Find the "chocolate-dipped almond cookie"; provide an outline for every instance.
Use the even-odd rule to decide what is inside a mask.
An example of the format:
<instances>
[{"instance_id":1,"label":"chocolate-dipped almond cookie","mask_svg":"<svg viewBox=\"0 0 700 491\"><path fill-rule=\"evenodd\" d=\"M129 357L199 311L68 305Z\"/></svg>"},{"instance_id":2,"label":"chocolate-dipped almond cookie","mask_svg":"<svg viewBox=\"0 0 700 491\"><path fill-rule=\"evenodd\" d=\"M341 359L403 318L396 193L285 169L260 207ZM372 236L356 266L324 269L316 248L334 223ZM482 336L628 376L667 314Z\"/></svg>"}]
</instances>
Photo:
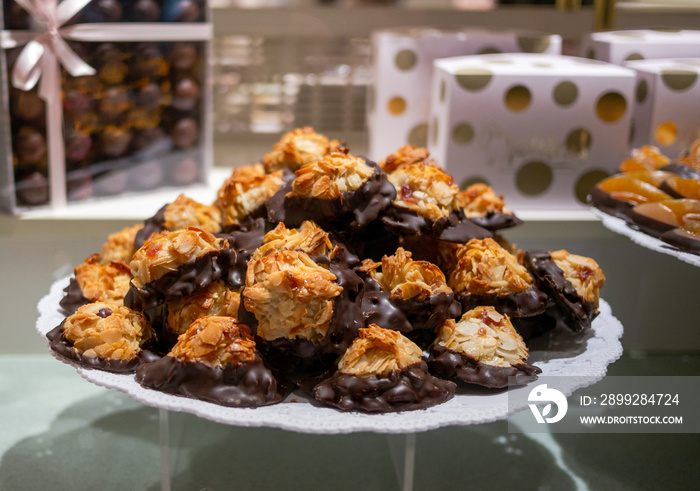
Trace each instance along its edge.
<instances>
[{"instance_id":1,"label":"chocolate-dipped almond cookie","mask_svg":"<svg viewBox=\"0 0 700 491\"><path fill-rule=\"evenodd\" d=\"M543 313L547 304L547 296L536 287L531 276L523 266L518 263L517 258L492 239L488 238L481 240L473 239L458 249L456 254L457 263L447 283L453 290L457 299L462 305L464 313L478 306L492 306L501 313L513 318L531 317Z\"/></svg>"},{"instance_id":2,"label":"chocolate-dipped almond cookie","mask_svg":"<svg viewBox=\"0 0 700 491\"><path fill-rule=\"evenodd\" d=\"M372 413L381 413L424 409L444 402L453 397L456 387L454 383L434 377L428 372L427 365L422 359L422 350L414 343L397 331L383 329L372 323L368 327L360 329L359 335L339 360L337 371L313 387L310 391L316 400L344 411L357 410Z\"/></svg>"},{"instance_id":3,"label":"chocolate-dipped almond cookie","mask_svg":"<svg viewBox=\"0 0 700 491\"><path fill-rule=\"evenodd\" d=\"M341 143L336 140L330 140L324 135L317 133L310 127L303 127L284 134L280 140L273 146L273 150L265 155L262 161L266 172L274 172L283 169L288 169L294 172L304 165L321 159L333 151L339 150Z\"/></svg>"},{"instance_id":4,"label":"chocolate-dipped almond cookie","mask_svg":"<svg viewBox=\"0 0 700 491\"><path fill-rule=\"evenodd\" d=\"M83 263L74 269L74 276L64 291L66 293L59 303L63 314L69 315L75 312L80 306L97 301L106 301L123 304L123 300L129 289L129 283L131 279L131 270L125 262L118 260L110 261L104 264L100 262L98 254L92 254Z\"/></svg>"},{"instance_id":5,"label":"chocolate-dipped almond cookie","mask_svg":"<svg viewBox=\"0 0 700 491\"><path fill-rule=\"evenodd\" d=\"M120 231L109 235L101 247L100 258L100 263L104 265L115 260L123 261L129 263L137 249L135 242L136 235L143 225L137 224L132 226L126 227Z\"/></svg>"},{"instance_id":6,"label":"chocolate-dipped almond cookie","mask_svg":"<svg viewBox=\"0 0 700 491\"><path fill-rule=\"evenodd\" d=\"M192 227L198 228L214 234L220 232L222 219L221 212L214 206L202 204L181 193L174 201L165 205L152 217L145 220L143 228L136 233L135 242L136 248L140 248L152 235L164 231L174 231Z\"/></svg>"},{"instance_id":7,"label":"chocolate-dipped almond cookie","mask_svg":"<svg viewBox=\"0 0 700 491\"><path fill-rule=\"evenodd\" d=\"M547 293L548 297L553 300L553 305L547 309L546 315L553 317L557 322L561 321L573 331L580 331L591 327L591 322L598 314L599 292L605 280L605 276L596 262L590 258L569 253L566 249L551 252L541 251L528 251L523 254L523 264L532 275L539 289Z\"/></svg>"},{"instance_id":8,"label":"chocolate-dipped almond cookie","mask_svg":"<svg viewBox=\"0 0 700 491\"><path fill-rule=\"evenodd\" d=\"M392 203L385 211L382 221L389 230L399 236L425 235L446 241L463 243L473 238L483 238L492 236L490 232L466 218L457 200L458 187L454 183L451 176L438 167L424 162L401 165L388 175L389 180L395 188L396 196Z\"/></svg>"},{"instance_id":9,"label":"chocolate-dipped almond cookie","mask_svg":"<svg viewBox=\"0 0 700 491\"><path fill-rule=\"evenodd\" d=\"M249 328L230 317L208 316L197 319L179 338L177 342L166 356L141 366L137 369L136 381L144 387L230 407L255 407L273 404L282 400L289 392L290 386L278 382L271 370L265 366L257 351L254 339Z\"/></svg>"},{"instance_id":10,"label":"chocolate-dipped almond cookie","mask_svg":"<svg viewBox=\"0 0 700 491\"><path fill-rule=\"evenodd\" d=\"M428 344L433 340L420 336L421 332L433 338L435 328L448 318L461 315L461 306L454 299L454 294L447 284L443 272L435 265L426 261L414 261L411 257L411 253L399 247L393 255L383 257L381 262L375 262L369 259L364 261L358 271L366 284L362 299L362 309L366 325L375 324L383 328L400 331L413 339L412 334L419 335L421 339L414 339L419 344Z\"/></svg>"},{"instance_id":11,"label":"chocolate-dipped almond cookie","mask_svg":"<svg viewBox=\"0 0 700 491\"><path fill-rule=\"evenodd\" d=\"M456 197L459 204L462 208L466 217L475 223L484 228L493 232L497 230L514 227L522 224L522 221L516 217L514 213L506 206L502 195L497 195L491 186L483 183L478 183L470 186L464 190L459 192Z\"/></svg>"},{"instance_id":12,"label":"chocolate-dipped almond cookie","mask_svg":"<svg viewBox=\"0 0 700 491\"><path fill-rule=\"evenodd\" d=\"M373 222L395 197L394 187L389 182L386 175L376 163L353 155L344 150L330 153L319 160L308 163L299 168L293 181L268 202L268 220L272 222L283 222L288 226L296 227L306 220L312 220L328 230L335 231L357 230Z\"/></svg>"},{"instance_id":13,"label":"chocolate-dipped almond cookie","mask_svg":"<svg viewBox=\"0 0 700 491\"><path fill-rule=\"evenodd\" d=\"M63 356L74 361L83 366L118 373L133 372L139 363L142 350L153 337L153 332L147 318L142 313L113 302L92 302L78 308L76 312L69 316L57 327L47 334L51 349Z\"/></svg>"},{"instance_id":14,"label":"chocolate-dipped almond cookie","mask_svg":"<svg viewBox=\"0 0 700 491\"><path fill-rule=\"evenodd\" d=\"M139 310L149 310L167 302L188 296L220 279L228 280L230 267L236 263L237 255L236 251L230 248L227 241L199 228L190 227L172 232L165 231L148 239L141 248L137 250L130 264L133 280L124 301L126 305Z\"/></svg>"},{"instance_id":15,"label":"chocolate-dipped almond cookie","mask_svg":"<svg viewBox=\"0 0 700 491\"><path fill-rule=\"evenodd\" d=\"M509 386L509 377L517 385L523 385L535 380L541 369L525 363L529 355L526 345L509 320L508 316L500 313L490 306L475 308L465 313L458 322L449 318L438 329L436 341L431 348L428 363L430 370L437 375L470 384L474 384L490 388L503 388Z\"/></svg>"}]
</instances>

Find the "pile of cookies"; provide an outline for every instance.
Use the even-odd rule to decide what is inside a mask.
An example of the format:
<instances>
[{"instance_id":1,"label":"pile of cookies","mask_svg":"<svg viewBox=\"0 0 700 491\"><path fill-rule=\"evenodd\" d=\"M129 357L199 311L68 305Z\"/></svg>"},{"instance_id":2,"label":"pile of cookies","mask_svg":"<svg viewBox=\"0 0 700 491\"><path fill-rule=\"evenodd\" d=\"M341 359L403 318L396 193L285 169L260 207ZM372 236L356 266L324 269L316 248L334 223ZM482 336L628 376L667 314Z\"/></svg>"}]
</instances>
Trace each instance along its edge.
<instances>
[{"instance_id":1,"label":"pile of cookies","mask_svg":"<svg viewBox=\"0 0 700 491\"><path fill-rule=\"evenodd\" d=\"M521 223L489 185L477 184L460 191L448 174L421 148L406 146L377 163L355 155L341 142L329 139L308 127L286 133L260 163L236 169L220 188L213 204L202 204L182 195L144 222L109 236L100 251L77 267L60 305L67 318L48 335L51 349L74 362L97 369L132 374L143 387L233 407L252 407L277 403L293 391L304 393L323 404L346 411L384 412L420 409L439 404L473 385L495 389L507 387L510 379L521 385L536 380L539 368L528 364L528 341L554 328L585 332L598 312L599 292L605 277L593 259L561 251L521 251L501 237L498 232Z\"/></svg>"}]
</instances>

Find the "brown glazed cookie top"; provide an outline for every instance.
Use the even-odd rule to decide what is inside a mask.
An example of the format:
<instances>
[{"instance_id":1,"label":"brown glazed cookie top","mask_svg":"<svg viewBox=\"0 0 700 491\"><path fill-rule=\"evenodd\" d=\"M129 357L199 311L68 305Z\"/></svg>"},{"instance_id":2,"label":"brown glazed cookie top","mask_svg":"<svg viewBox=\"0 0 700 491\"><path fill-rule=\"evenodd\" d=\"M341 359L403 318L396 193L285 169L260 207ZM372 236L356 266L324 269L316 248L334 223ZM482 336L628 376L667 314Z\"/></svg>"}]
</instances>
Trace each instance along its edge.
<instances>
[{"instance_id":1,"label":"brown glazed cookie top","mask_svg":"<svg viewBox=\"0 0 700 491\"><path fill-rule=\"evenodd\" d=\"M422 350L414 343L397 331L381 328L374 323L359 330L359 335L353 342L338 362L338 371L342 373L362 377L366 377L374 375L384 377L393 372L399 372L412 365L420 362L422 358Z\"/></svg>"},{"instance_id":2,"label":"brown glazed cookie top","mask_svg":"<svg viewBox=\"0 0 700 491\"><path fill-rule=\"evenodd\" d=\"M259 324L257 331L258 336L268 341L280 338L301 338L311 341L320 341L325 337L334 311L334 300L344 289L337 283L337 277L327 269L317 264L306 252L294 250L271 250L261 258L251 260L248 264L246 275L246 285L242 293L245 309L254 314Z\"/></svg>"},{"instance_id":3,"label":"brown glazed cookie top","mask_svg":"<svg viewBox=\"0 0 700 491\"><path fill-rule=\"evenodd\" d=\"M217 198L213 205L222 213L223 226L239 225L241 221L259 208L283 186L283 171L281 170L266 174L262 163L235 169L232 174L217 191Z\"/></svg>"},{"instance_id":4,"label":"brown glazed cookie top","mask_svg":"<svg viewBox=\"0 0 700 491\"><path fill-rule=\"evenodd\" d=\"M521 337L514 328L508 316L498 312L493 307L486 306L475 308L465 313L458 322L449 318L438 328L436 343L450 350L464 355L478 362L494 366L505 367L520 365L524 363L528 357L528 350Z\"/></svg>"},{"instance_id":5,"label":"brown glazed cookie top","mask_svg":"<svg viewBox=\"0 0 700 491\"><path fill-rule=\"evenodd\" d=\"M228 365L237 365L254 360L256 356L256 346L249 327L230 317L218 316L206 316L195 320L185 333L180 335L176 344L168 354L168 356L184 362L200 362L210 366L223 368Z\"/></svg>"},{"instance_id":6,"label":"brown glazed cookie top","mask_svg":"<svg viewBox=\"0 0 700 491\"><path fill-rule=\"evenodd\" d=\"M457 264L449 279L448 284L457 294L473 294L477 295L494 294L501 295L526 291L533 283L532 278L524 267L518 263L516 256L507 251L491 238L481 239L472 239L465 245L460 247L457 252Z\"/></svg>"},{"instance_id":7,"label":"brown glazed cookie top","mask_svg":"<svg viewBox=\"0 0 700 491\"><path fill-rule=\"evenodd\" d=\"M369 179L374 173L374 169L366 163L364 159L345 152L333 152L320 159L304 165L296 171L296 177L292 183L292 190L290 194L301 198L315 198L327 200L339 199L345 193L359 189L365 181Z\"/></svg>"},{"instance_id":8,"label":"brown glazed cookie top","mask_svg":"<svg viewBox=\"0 0 700 491\"><path fill-rule=\"evenodd\" d=\"M81 290L84 297L90 302L99 301L111 301L119 303L123 303L123 299L129 289L129 283L131 279L131 271L126 263L122 261L112 261L104 265L100 265L99 254L93 254L86 259L83 263L75 268L75 278Z\"/></svg>"},{"instance_id":9,"label":"brown glazed cookie top","mask_svg":"<svg viewBox=\"0 0 700 491\"><path fill-rule=\"evenodd\" d=\"M223 316L236 318L240 305L240 293L234 291L227 287L223 281L216 281L206 288L186 297L172 301L167 303L168 311L166 324L169 329L178 334L184 333L196 319L207 316Z\"/></svg>"},{"instance_id":10,"label":"brown glazed cookie top","mask_svg":"<svg viewBox=\"0 0 700 491\"><path fill-rule=\"evenodd\" d=\"M263 256L270 250L301 250L312 256L324 255L330 257L333 247L328 233L326 232L313 221L308 220L303 222L298 229L294 228L288 229L282 222L278 223L277 227L266 234L263 239L264 243L253 254L252 259L259 259Z\"/></svg>"},{"instance_id":11,"label":"brown glazed cookie top","mask_svg":"<svg viewBox=\"0 0 700 491\"><path fill-rule=\"evenodd\" d=\"M438 167L423 162L414 164L402 166L388 174L389 181L394 185L397 193L393 203L397 207L410 210L422 217L433 220L448 216L459 207L456 198L459 188L453 183L453 178Z\"/></svg>"},{"instance_id":12,"label":"brown glazed cookie top","mask_svg":"<svg viewBox=\"0 0 700 491\"><path fill-rule=\"evenodd\" d=\"M113 261L123 261L127 263L132 259L133 255L137 249L134 244L136 235L143 227L142 223L127 227L120 231L109 235L107 239L102 246L100 256L100 264L106 265Z\"/></svg>"},{"instance_id":13,"label":"brown glazed cookie top","mask_svg":"<svg viewBox=\"0 0 700 491\"><path fill-rule=\"evenodd\" d=\"M130 265L134 285L140 288L152 281L157 280L169 272L177 270L179 266L203 256L208 253L221 250L223 241L206 231L196 228L190 228L171 232L164 232L153 236L145 242L143 246L135 253Z\"/></svg>"},{"instance_id":14,"label":"brown glazed cookie top","mask_svg":"<svg viewBox=\"0 0 700 491\"><path fill-rule=\"evenodd\" d=\"M423 163L435 167L439 167L432 159L428 159L429 153L427 149L423 147L417 147L413 145L405 145L385 158L378 162L378 164L385 172L390 173L404 165Z\"/></svg>"},{"instance_id":15,"label":"brown glazed cookie top","mask_svg":"<svg viewBox=\"0 0 700 491\"><path fill-rule=\"evenodd\" d=\"M591 258L579 255L571 254L565 250L558 250L550 253L551 258L554 262L562 271L564 276L571 284L580 296L587 301L592 303L597 308L599 301L599 292L603 285L605 280L605 276L595 260Z\"/></svg>"},{"instance_id":16,"label":"brown glazed cookie top","mask_svg":"<svg viewBox=\"0 0 700 491\"><path fill-rule=\"evenodd\" d=\"M457 200L459 204L463 209L467 217L483 216L490 212L492 213L513 214L505 205L502 195L497 195L491 186L482 183L478 183L470 186L457 194Z\"/></svg>"},{"instance_id":17,"label":"brown glazed cookie top","mask_svg":"<svg viewBox=\"0 0 700 491\"><path fill-rule=\"evenodd\" d=\"M336 140L330 140L325 136L316 132L310 127L305 127L296 129L283 135L280 141L273 146L273 151L265 155L263 159L263 164L267 172L273 172L285 168L295 171L304 165L321 159L330 152L337 149L341 144Z\"/></svg>"},{"instance_id":18,"label":"brown glazed cookie top","mask_svg":"<svg viewBox=\"0 0 700 491\"><path fill-rule=\"evenodd\" d=\"M202 204L185 196L184 194L180 194L173 202L167 205L164 211L164 220L163 227L167 230L174 231L191 227L196 227L211 233L217 233L221 231L221 213L216 207Z\"/></svg>"},{"instance_id":19,"label":"brown glazed cookie top","mask_svg":"<svg viewBox=\"0 0 700 491\"><path fill-rule=\"evenodd\" d=\"M447 286L444 275L439 267L427 261L413 261L411 252L399 247L393 256L383 256L381 263L367 259L363 261L360 270L365 272L381 285L384 290L391 292L391 299L414 299L419 302L439 293L452 293L451 289Z\"/></svg>"},{"instance_id":20,"label":"brown glazed cookie top","mask_svg":"<svg viewBox=\"0 0 700 491\"><path fill-rule=\"evenodd\" d=\"M130 360L138 355L144 342L151 338L152 334L151 326L143 314L113 302L95 302L81 306L74 314L66 318L63 328L63 335L73 346L78 353L85 357Z\"/></svg>"}]
</instances>

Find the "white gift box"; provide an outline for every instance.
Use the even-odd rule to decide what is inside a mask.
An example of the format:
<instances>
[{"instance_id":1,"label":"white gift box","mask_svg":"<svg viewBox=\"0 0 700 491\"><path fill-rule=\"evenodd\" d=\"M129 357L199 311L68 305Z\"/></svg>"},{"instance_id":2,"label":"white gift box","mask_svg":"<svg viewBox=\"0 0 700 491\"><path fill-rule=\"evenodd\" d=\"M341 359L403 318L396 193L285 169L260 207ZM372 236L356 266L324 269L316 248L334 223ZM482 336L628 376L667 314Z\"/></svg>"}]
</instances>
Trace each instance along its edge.
<instances>
[{"instance_id":1,"label":"white gift box","mask_svg":"<svg viewBox=\"0 0 700 491\"><path fill-rule=\"evenodd\" d=\"M646 60L628 62L625 66L637 71L637 78L635 94L636 103L633 115L633 136L630 146L637 148L647 144L655 145L666 155L673 157L681 156L700 135L700 58L690 58Z\"/></svg>"},{"instance_id":2,"label":"white gift box","mask_svg":"<svg viewBox=\"0 0 700 491\"><path fill-rule=\"evenodd\" d=\"M700 57L700 31L692 30L624 30L593 33L584 39L580 52L582 56L621 65L626 61L648 59L691 57Z\"/></svg>"},{"instance_id":3,"label":"white gift box","mask_svg":"<svg viewBox=\"0 0 700 491\"><path fill-rule=\"evenodd\" d=\"M627 153L634 91L635 72L627 68L588 59L556 55L504 54L497 55L460 57L436 60L431 95L431 113L429 147L432 157L450 173L462 188L474 182L488 182L514 209L580 209L589 190L597 181L614 172Z\"/></svg>"},{"instance_id":4,"label":"white gift box","mask_svg":"<svg viewBox=\"0 0 700 491\"><path fill-rule=\"evenodd\" d=\"M400 147L409 143L419 146L426 146L430 99L429 95L434 59L455 56L488 53L526 52L561 53L561 36L527 31L473 29L450 31L425 28L407 28L377 31L372 34L373 58L373 82L370 87L368 114L369 144L369 157L374 160L382 159Z\"/></svg>"}]
</instances>

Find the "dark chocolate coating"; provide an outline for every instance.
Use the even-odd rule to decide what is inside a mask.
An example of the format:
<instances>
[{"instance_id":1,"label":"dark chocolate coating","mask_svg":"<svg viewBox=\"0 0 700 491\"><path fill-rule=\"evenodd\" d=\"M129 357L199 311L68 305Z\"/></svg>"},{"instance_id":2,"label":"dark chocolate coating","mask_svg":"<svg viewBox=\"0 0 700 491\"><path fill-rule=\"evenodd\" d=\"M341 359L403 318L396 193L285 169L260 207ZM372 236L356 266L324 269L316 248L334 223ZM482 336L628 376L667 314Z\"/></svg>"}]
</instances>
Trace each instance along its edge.
<instances>
[{"instance_id":1,"label":"dark chocolate coating","mask_svg":"<svg viewBox=\"0 0 700 491\"><path fill-rule=\"evenodd\" d=\"M465 383L478 385L490 388L501 388L508 387L510 377L515 377L514 385L524 385L538 379L537 375L542 372L539 368L525 363L508 367L495 366L476 361L460 353L450 350L436 343L431 349L428 364L430 370L439 376L457 380Z\"/></svg>"},{"instance_id":2,"label":"dark chocolate coating","mask_svg":"<svg viewBox=\"0 0 700 491\"><path fill-rule=\"evenodd\" d=\"M653 237L658 237L667 231L676 228L676 225L667 223L643 214L635 206L629 211L629 215L628 219L632 226Z\"/></svg>"},{"instance_id":3,"label":"dark chocolate coating","mask_svg":"<svg viewBox=\"0 0 700 491\"><path fill-rule=\"evenodd\" d=\"M666 171L684 178L689 178L696 179L700 180L700 172L689 166L678 162L673 162L660 168L659 170Z\"/></svg>"},{"instance_id":4,"label":"dark chocolate coating","mask_svg":"<svg viewBox=\"0 0 700 491\"><path fill-rule=\"evenodd\" d=\"M523 224L523 222L513 214L498 213L490 211L483 216L477 216L469 218L469 220L483 228L493 232L508 228L512 228Z\"/></svg>"},{"instance_id":5,"label":"dark chocolate coating","mask_svg":"<svg viewBox=\"0 0 700 491\"><path fill-rule=\"evenodd\" d=\"M59 303L61 313L66 316L70 316L78 310L78 308L91 302L84 296L81 288L75 277L71 278L68 286L63 290L65 294L62 298Z\"/></svg>"},{"instance_id":6,"label":"dark chocolate coating","mask_svg":"<svg viewBox=\"0 0 700 491\"><path fill-rule=\"evenodd\" d=\"M479 306L493 306L499 313L507 315L512 318L535 316L543 313L547 305L547 297L545 293L540 290L535 286L532 286L525 291L507 294L493 294L495 293L481 295L471 294L456 294L456 298L462 305L463 313Z\"/></svg>"},{"instance_id":7,"label":"dark chocolate coating","mask_svg":"<svg viewBox=\"0 0 700 491\"><path fill-rule=\"evenodd\" d=\"M268 201L268 220L272 222L284 222L287 227L297 227L305 220L313 220L326 230L335 230L356 229L366 226L377 219L382 211L392 202L396 195L395 187L389 182L383 170L375 163L365 159L366 164L375 169L373 173L358 189L346 192L338 199L303 198L292 195L286 196L291 190L291 182L285 188L285 193L279 192Z\"/></svg>"},{"instance_id":8,"label":"dark chocolate coating","mask_svg":"<svg viewBox=\"0 0 700 491\"><path fill-rule=\"evenodd\" d=\"M258 407L280 402L291 390L289 385L279 383L271 371L264 364L261 358L256 356L255 360L235 365L230 363L224 367L213 367L200 362L183 362L167 355L149 363L144 363L137 368L135 380L144 387L160 391L209 402L229 407Z\"/></svg>"},{"instance_id":9,"label":"dark chocolate coating","mask_svg":"<svg viewBox=\"0 0 700 491\"><path fill-rule=\"evenodd\" d=\"M629 212L636 204L614 198L607 192L601 189L597 186L593 186L588 197L588 202L593 206L610 215L621 218L626 219L629 214Z\"/></svg>"},{"instance_id":10,"label":"dark chocolate coating","mask_svg":"<svg viewBox=\"0 0 700 491\"><path fill-rule=\"evenodd\" d=\"M660 237L660 239L665 242L684 252L687 252L693 254L700 255L700 239L693 237L686 233L683 233L682 229L673 229L663 233Z\"/></svg>"},{"instance_id":11,"label":"dark chocolate coating","mask_svg":"<svg viewBox=\"0 0 700 491\"><path fill-rule=\"evenodd\" d=\"M433 330L448 318L458 318L461 313L461 305L454 300L454 294L440 293L429 297L423 301L418 301L414 299L391 299L391 292L384 290L378 282L365 273L359 273L365 284L365 291L362 297L362 308L365 325L376 324L383 328L409 333L415 330Z\"/></svg>"},{"instance_id":12,"label":"dark chocolate coating","mask_svg":"<svg viewBox=\"0 0 700 491\"><path fill-rule=\"evenodd\" d=\"M228 243L229 249L235 250L235 261L228 264L225 272L227 284L233 287L240 288L245 285L245 278L248 262L251 256L258 247L262 245L266 229L265 220L261 218L256 220L249 222L247 229L225 233L215 234L216 237L225 239Z\"/></svg>"},{"instance_id":13,"label":"dark chocolate coating","mask_svg":"<svg viewBox=\"0 0 700 491\"><path fill-rule=\"evenodd\" d=\"M449 242L465 243L474 238L479 239L492 237L492 232L478 225L465 217L462 210L454 211L447 216L434 220L423 217L412 211L391 204L387 209L382 221L389 230L400 236L425 235Z\"/></svg>"},{"instance_id":14,"label":"dark chocolate coating","mask_svg":"<svg viewBox=\"0 0 700 491\"><path fill-rule=\"evenodd\" d=\"M72 360L85 367L116 373L133 373L140 362L140 356L125 360L105 358L90 357L81 355L73 346L71 342L64 336L63 329L65 322L65 318L58 326L45 335L49 341L50 349L68 359Z\"/></svg>"},{"instance_id":15,"label":"dark chocolate coating","mask_svg":"<svg viewBox=\"0 0 700 491\"><path fill-rule=\"evenodd\" d=\"M370 413L382 413L425 409L447 401L454 396L456 385L452 382L436 378L431 375L425 362L421 361L398 372L392 372L384 377L374 375L366 377L360 377L336 371L333 375L313 387L312 394L315 399L325 404L334 406L343 411L359 410Z\"/></svg>"},{"instance_id":16,"label":"dark chocolate coating","mask_svg":"<svg viewBox=\"0 0 700 491\"><path fill-rule=\"evenodd\" d=\"M593 303L586 300L579 295L569 280L565 277L563 272L551 258L549 252L543 251L527 251L523 257L523 264L532 275L538 288L546 293L554 302L556 309L552 314L556 311L568 327L574 331L580 331L591 327L591 323L598 313Z\"/></svg>"},{"instance_id":17,"label":"dark chocolate coating","mask_svg":"<svg viewBox=\"0 0 700 491\"><path fill-rule=\"evenodd\" d=\"M153 216L145 220L143 228L140 229L135 236L134 245L137 250L141 248L145 242L151 235L159 233L164 230L165 216L165 211L170 203L167 203L160 208Z\"/></svg>"},{"instance_id":18,"label":"dark chocolate coating","mask_svg":"<svg viewBox=\"0 0 700 491\"><path fill-rule=\"evenodd\" d=\"M143 311L154 308L164 303L188 296L208 286L215 281L228 278L229 265L236 263L236 252L230 248L210 252L198 258L193 258L178 268L147 284L142 288L134 287L133 280L124 300L124 305L135 310Z\"/></svg>"}]
</instances>

